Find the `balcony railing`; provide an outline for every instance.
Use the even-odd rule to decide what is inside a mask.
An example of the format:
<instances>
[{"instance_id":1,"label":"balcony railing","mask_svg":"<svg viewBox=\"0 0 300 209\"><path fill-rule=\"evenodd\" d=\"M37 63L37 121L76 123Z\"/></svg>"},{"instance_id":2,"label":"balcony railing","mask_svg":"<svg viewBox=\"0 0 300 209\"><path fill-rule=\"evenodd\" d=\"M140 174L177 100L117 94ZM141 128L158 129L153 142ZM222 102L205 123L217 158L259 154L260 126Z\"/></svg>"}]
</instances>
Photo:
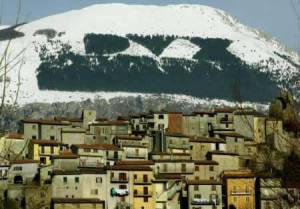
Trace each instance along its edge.
<instances>
[{"instance_id":1,"label":"balcony railing","mask_svg":"<svg viewBox=\"0 0 300 209\"><path fill-rule=\"evenodd\" d=\"M152 195L152 191L145 192L143 191L136 191L138 192L134 192L134 197L151 197Z\"/></svg>"},{"instance_id":2,"label":"balcony railing","mask_svg":"<svg viewBox=\"0 0 300 209\"><path fill-rule=\"evenodd\" d=\"M220 203L221 202L217 199L205 199L195 198L193 199L191 204L194 205L219 205Z\"/></svg>"},{"instance_id":3,"label":"balcony railing","mask_svg":"<svg viewBox=\"0 0 300 209\"><path fill-rule=\"evenodd\" d=\"M231 190L230 194L233 195L251 195L251 191L249 190Z\"/></svg>"},{"instance_id":4,"label":"balcony railing","mask_svg":"<svg viewBox=\"0 0 300 209\"><path fill-rule=\"evenodd\" d=\"M114 196L112 197L117 196L128 196L129 194L129 190L127 189L120 189L112 188L111 191L111 196Z\"/></svg>"},{"instance_id":5,"label":"balcony railing","mask_svg":"<svg viewBox=\"0 0 300 209\"><path fill-rule=\"evenodd\" d=\"M114 183L128 183L129 180L127 176L125 177L121 177L123 178L117 177L111 177L111 182Z\"/></svg>"},{"instance_id":6,"label":"balcony railing","mask_svg":"<svg viewBox=\"0 0 300 209\"><path fill-rule=\"evenodd\" d=\"M151 180L149 179L135 179L134 182L134 184L139 185L147 185L152 184Z\"/></svg>"},{"instance_id":7,"label":"balcony railing","mask_svg":"<svg viewBox=\"0 0 300 209\"><path fill-rule=\"evenodd\" d=\"M191 145L185 144L169 144L168 146L169 148L178 149L190 149L191 147Z\"/></svg>"}]
</instances>

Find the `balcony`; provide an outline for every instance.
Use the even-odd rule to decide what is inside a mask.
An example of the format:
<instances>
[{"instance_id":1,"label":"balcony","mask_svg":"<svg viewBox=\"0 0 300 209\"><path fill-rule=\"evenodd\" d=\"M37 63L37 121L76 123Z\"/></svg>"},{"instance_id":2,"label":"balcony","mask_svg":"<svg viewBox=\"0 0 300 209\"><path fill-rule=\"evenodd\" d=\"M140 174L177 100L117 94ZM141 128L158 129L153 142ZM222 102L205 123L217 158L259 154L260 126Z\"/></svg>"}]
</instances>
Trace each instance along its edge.
<instances>
[{"instance_id":1,"label":"balcony","mask_svg":"<svg viewBox=\"0 0 300 209\"><path fill-rule=\"evenodd\" d=\"M127 189L122 189L112 188L111 191L111 195L112 197L119 196L117 197L128 196L129 194L129 190Z\"/></svg>"},{"instance_id":2,"label":"balcony","mask_svg":"<svg viewBox=\"0 0 300 209\"><path fill-rule=\"evenodd\" d=\"M152 191L144 192L146 191L135 191L134 193L134 197L151 197L152 195Z\"/></svg>"},{"instance_id":3,"label":"balcony","mask_svg":"<svg viewBox=\"0 0 300 209\"><path fill-rule=\"evenodd\" d=\"M128 176L123 176L125 177L111 177L111 183L128 183L129 181Z\"/></svg>"},{"instance_id":4,"label":"balcony","mask_svg":"<svg viewBox=\"0 0 300 209\"><path fill-rule=\"evenodd\" d=\"M220 203L221 202L217 199L204 199L194 198L191 203L193 205L219 205Z\"/></svg>"},{"instance_id":5,"label":"balcony","mask_svg":"<svg viewBox=\"0 0 300 209\"><path fill-rule=\"evenodd\" d=\"M249 190L231 190L230 193L232 195L238 196L243 195L250 195L253 193Z\"/></svg>"},{"instance_id":6,"label":"balcony","mask_svg":"<svg viewBox=\"0 0 300 209\"><path fill-rule=\"evenodd\" d=\"M135 185L151 185L152 184L151 180L147 179L135 179L134 182Z\"/></svg>"},{"instance_id":7,"label":"balcony","mask_svg":"<svg viewBox=\"0 0 300 209\"><path fill-rule=\"evenodd\" d=\"M169 143L168 148L175 149L190 149L191 147L191 145L187 144L170 144Z\"/></svg>"}]
</instances>

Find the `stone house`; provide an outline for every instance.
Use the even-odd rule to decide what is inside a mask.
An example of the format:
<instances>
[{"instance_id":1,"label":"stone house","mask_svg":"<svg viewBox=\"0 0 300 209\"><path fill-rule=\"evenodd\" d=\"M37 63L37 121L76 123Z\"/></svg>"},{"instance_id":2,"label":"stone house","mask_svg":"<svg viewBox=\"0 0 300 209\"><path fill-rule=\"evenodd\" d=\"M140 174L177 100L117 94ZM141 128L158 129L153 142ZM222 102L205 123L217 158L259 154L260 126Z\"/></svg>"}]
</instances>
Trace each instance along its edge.
<instances>
[{"instance_id":1,"label":"stone house","mask_svg":"<svg viewBox=\"0 0 300 209\"><path fill-rule=\"evenodd\" d=\"M82 167L103 167L106 165L112 165L117 161L123 159L124 159L124 150L114 145L110 144L80 144L76 145L72 145L71 148L73 153L79 156L79 166Z\"/></svg>"},{"instance_id":2,"label":"stone house","mask_svg":"<svg viewBox=\"0 0 300 209\"><path fill-rule=\"evenodd\" d=\"M222 151L209 151L206 156L207 160L210 160L218 162L219 166L219 173L223 172L224 170L237 169L237 170L241 168L241 160L239 155L235 153L226 152Z\"/></svg>"},{"instance_id":3,"label":"stone house","mask_svg":"<svg viewBox=\"0 0 300 209\"><path fill-rule=\"evenodd\" d=\"M108 182L106 172L106 170L101 168L82 168L72 171L54 170L53 174L52 183L52 198L80 199L98 199L104 202L106 209L107 207L107 201L109 193L108 192Z\"/></svg>"},{"instance_id":4,"label":"stone house","mask_svg":"<svg viewBox=\"0 0 300 209\"><path fill-rule=\"evenodd\" d=\"M224 139L226 142L226 148L228 152L235 153L240 155L244 155L246 154L245 145L245 139L246 137L234 132L228 132L224 133L219 133L216 135L220 138Z\"/></svg>"},{"instance_id":5,"label":"stone house","mask_svg":"<svg viewBox=\"0 0 300 209\"><path fill-rule=\"evenodd\" d=\"M192 152L191 152L193 161L194 160L205 160L207 152L212 151L227 151L225 139L217 138L209 137L211 138L200 136L189 137L189 141L192 146Z\"/></svg>"},{"instance_id":6,"label":"stone house","mask_svg":"<svg viewBox=\"0 0 300 209\"><path fill-rule=\"evenodd\" d=\"M212 124L213 127L211 128L215 131L233 131L234 129L234 125L233 125L235 121L234 120L234 111L237 109L233 108L216 108L214 111L216 119L216 123L214 127Z\"/></svg>"},{"instance_id":7,"label":"stone house","mask_svg":"<svg viewBox=\"0 0 300 209\"><path fill-rule=\"evenodd\" d=\"M12 163L8 172L8 183L11 184L30 184L34 179L37 176L38 172L39 165L39 161L33 160L29 160L25 159L23 160L17 160L13 162Z\"/></svg>"},{"instance_id":8,"label":"stone house","mask_svg":"<svg viewBox=\"0 0 300 209\"><path fill-rule=\"evenodd\" d=\"M183 176L193 175L195 168L195 161L191 160L172 160L156 159L158 160L154 160L155 164L154 168L154 172L156 175L161 174L179 174Z\"/></svg>"},{"instance_id":9,"label":"stone house","mask_svg":"<svg viewBox=\"0 0 300 209\"><path fill-rule=\"evenodd\" d=\"M192 176L188 176L187 179L190 180L217 180L219 175L219 166L218 162L209 160L199 160L195 161L195 170Z\"/></svg>"},{"instance_id":10,"label":"stone house","mask_svg":"<svg viewBox=\"0 0 300 209\"><path fill-rule=\"evenodd\" d=\"M185 135L173 133L166 133L166 142L167 152L170 153L174 154L179 153L191 154L191 146L189 143L189 137Z\"/></svg>"},{"instance_id":11,"label":"stone house","mask_svg":"<svg viewBox=\"0 0 300 209\"><path fill-rule=\"evenodd\" d=\"M79 165L80 165L79 160L79 156L67 150L66 151L62 151L57 155L51 157L51 161L54 169L59 170L76 170Z\"/></svg>"},{"instance_id":12,"label":"stone house","mask_svg":"<svg viewBox=\"0 0 300 209\"><path fill-rule=\"evenodd\" d=\"M23 134L15 133L11 133L6 135L0 139L0 154L1 156L0 161L0 165L3 160L3 159L10 160L15 160L25 158L27 154L27 140L24 140L24 136Z\"/></svg>"},{"instance_id":13,"label":"stone house","mask_svg":"<svg viewBox=\"0 0 300 209\"><path fill-rule=\"evenodd\" d=\"M209 209L213 208L218 209L222 209L222 183L219 182L215 180L189 180L187 181L188 203L188 208L191 209L199 209L197 208L205 209Z\"/></svg>"}]
</instances>

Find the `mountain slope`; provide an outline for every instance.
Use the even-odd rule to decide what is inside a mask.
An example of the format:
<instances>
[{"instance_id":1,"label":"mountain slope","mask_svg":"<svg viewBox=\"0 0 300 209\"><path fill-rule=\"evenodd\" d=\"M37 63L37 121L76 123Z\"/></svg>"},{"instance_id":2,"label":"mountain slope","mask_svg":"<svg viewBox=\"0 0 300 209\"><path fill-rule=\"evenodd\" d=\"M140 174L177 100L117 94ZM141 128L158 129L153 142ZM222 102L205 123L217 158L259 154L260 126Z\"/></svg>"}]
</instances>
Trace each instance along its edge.
<instances>
[{"instance_id":1,"label":"mountain slope","mask_svg":"<svg viewBox=\"0 0 300 209\"><path fill-rule=\"evenodd\" d=\"M300 88L299 79L299 62L297 54L284 48L280 43L256 30L243 25L223 11L204 6L188 5L164 6L148 6L113 4L102 4L41 19L18 27L13 29L25 36L18 36L13 40L11 56L26 48L24 55L24 63L21 73L21 90L19 99L20 103L67 101L79 101L85 99L99 97L113 97L116 92L132 92L128 95L137 95L133 92L152 94L150 93L184 94L202 98L234 100L238 98L254 102L265 102L278 92L281 87L289 87L295 91ZM18 68L16 67L9 73L11 93L16 90L18 81ZM0 44L0 49L6 44L4 39Z\"/></svg>"}]
</instances>

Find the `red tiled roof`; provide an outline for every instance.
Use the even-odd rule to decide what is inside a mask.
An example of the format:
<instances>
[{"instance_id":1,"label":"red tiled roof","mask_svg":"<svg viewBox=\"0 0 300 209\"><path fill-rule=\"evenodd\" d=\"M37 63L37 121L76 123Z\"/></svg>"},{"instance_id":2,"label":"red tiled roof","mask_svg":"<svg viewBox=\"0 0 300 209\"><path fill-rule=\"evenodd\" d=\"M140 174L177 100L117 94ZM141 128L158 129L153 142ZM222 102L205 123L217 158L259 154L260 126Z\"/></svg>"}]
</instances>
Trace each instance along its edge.
<instances>
[{"instance_id":1,"label":"red tiled roof","mask_svg":"<svg viewBox=\"0 0 300 209\"><path fill-rule=\"evenodd\" d=\"M191 142L200 143L225 143L225 140L224 139L209 137L193 136L194 137L190 137L189 141Z\"/></svg>"},{"instance_id":2,"label":"red tiled roof","mask_svg":"<svg viewBox=\"0 0 300 209\"><path fill-rule=\"evenodd\" d=\"M70 125L70 122L60 121L55 120L39 119L24 119L20 121L23 123L34 123L48 125Z\"/></svg>"},{"instance_id":3,"label":"red tiled roof","mask_svg":"<svg viewBox=\"0 0 300 209\"><path fill-rule=\"evenodd\" d=\"M107 169L112 170L118 170L133 171L152 171L152 168L148 166L142 165L136 165L138 164L133 165L129 165L121 164L117 165L119 164L112 166L109 168Z\"/></svg>"},{"instance_id":4,"label":"red tiled roof","mask_svg":"<svg viewBox=\"0 0 300 209\"><path fill-rule=\"evenodd\" d=\"M198 160L200 161L195 161L195 165L219 165L219 163L215 161L211 160Z\"/></svg>"},{"instance_id":5,"label":"red tiled roof","mask_svg":"<svg viewBox=\"0 0 300 209\"><path fill-rule=\"evenodd\" d=\"M22 160L16 160L11 163L12 164L28 164L35 163L39 163L39 161L28 159L24 159Z\"/></svg>"},{"instance_id":6,"label":"red tiled roof","mask_svg":"<svg viewBox=\"0 0 300 209\"><path fill-rule=\"evenodd\" d=\"M226 178L251 178L255 177L254 173L251 172L251 170L225 170L224 172L223 170L222 176L224 176Z\"/></svg>"},{"instance_id":7,"label":"red tiled roof","mask_svg":"<svg viewBox=\"0 0 300 209\"><path fill-rule=\"evenodd\" d=\"M24 139L24 135L19 133L11 133L9 134L8 134L6 138L11 139Z\"/></svg>"},{"instance_id":8,"label":"red tiled roof","mask_svg":"<svg viewBox=\"0 0 300 209\"><path fill-rule=\"evenodd\" d=\"M34 144L47 145L60 145L61 143L61 142L50 140L45 140L40 139L36 140L31 140L30 142Z\"/></svg>"},{"instance_id":9,"label":"red tiled roof","mask_svg":"<svg viewBox=\"0 0 300 209\"><path fill-rule=\"evenodd\" d=\"M116 165L154 165L154 161L150 160L131 160L133 161L129 160L121 160L123 161L118 161L117 160Z\"/></svg>"}]
</instances>

